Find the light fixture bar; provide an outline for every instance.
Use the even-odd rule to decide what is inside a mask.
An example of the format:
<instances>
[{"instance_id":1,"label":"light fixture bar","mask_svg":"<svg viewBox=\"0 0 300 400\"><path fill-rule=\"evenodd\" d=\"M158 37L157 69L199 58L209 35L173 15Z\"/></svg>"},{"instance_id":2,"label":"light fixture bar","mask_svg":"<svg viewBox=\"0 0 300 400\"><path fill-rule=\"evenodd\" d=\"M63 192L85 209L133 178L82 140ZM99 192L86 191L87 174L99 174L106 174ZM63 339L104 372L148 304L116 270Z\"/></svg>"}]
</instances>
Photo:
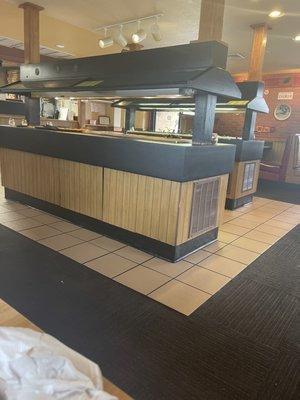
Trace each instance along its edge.
<instances>
[{"instance_id":1,"label":"light fixture bar","mask_svg":"<svg viewBox=\"0 0 300 400\"><path fill-rule=\"evenodd\" d=\"M129 20L122 22L117 23L109 25L102 26L95 28L95 31L103 30L107 29L111 29L117 27L118 27L121 25L127 25L131 24L136 23L139 21L143 21L151 19L159 18L163 16L165 14L161 13L157 13L159 14L155 14L139 18L133 19L134 20Z\"/></svg>"}]
</instances>

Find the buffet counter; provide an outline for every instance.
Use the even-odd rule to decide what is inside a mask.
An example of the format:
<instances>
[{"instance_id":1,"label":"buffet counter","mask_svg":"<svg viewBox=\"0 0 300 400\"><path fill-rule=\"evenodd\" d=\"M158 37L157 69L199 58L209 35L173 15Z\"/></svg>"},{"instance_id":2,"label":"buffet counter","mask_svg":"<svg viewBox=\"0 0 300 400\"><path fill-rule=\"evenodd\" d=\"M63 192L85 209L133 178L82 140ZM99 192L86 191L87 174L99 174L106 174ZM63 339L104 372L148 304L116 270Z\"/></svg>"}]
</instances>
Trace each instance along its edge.
<instances>
[{"instance_id":1,"label":"buffet counter","mask_svg":"<svg viewBox=\"0 0 300 400\"><path fill-rule=\"evenodd\" d=\"M246 204L251 202L253 200L253 196L257 189L260 165L260 161L262 157L264 148L264 141L252 140L242 140L241 138L219 137L218 142L225 144L232 144L236 145L235 163L234 168L230 175L227 193L226 208L233 210Z\"/></svg>"},{"instance_id":2,"label":"buffet counter","mask_svg":"<svg viewBox=\"0 0 300 400\"><path fill-rule=\"evenodd\" d=\"M0 126L0 149L2 182L7 198L23 202L52 213L86 227L127 243L163 258L175 261L204 245L216 239L225 201L228 175L233 166L235 154L235 146L226 144L193 146L187 141L157 141L153 138L127 138L131 135L116 133L103 135L82 133L67 133L35 128L16 128Z\"/></svg>"}]
</instances>

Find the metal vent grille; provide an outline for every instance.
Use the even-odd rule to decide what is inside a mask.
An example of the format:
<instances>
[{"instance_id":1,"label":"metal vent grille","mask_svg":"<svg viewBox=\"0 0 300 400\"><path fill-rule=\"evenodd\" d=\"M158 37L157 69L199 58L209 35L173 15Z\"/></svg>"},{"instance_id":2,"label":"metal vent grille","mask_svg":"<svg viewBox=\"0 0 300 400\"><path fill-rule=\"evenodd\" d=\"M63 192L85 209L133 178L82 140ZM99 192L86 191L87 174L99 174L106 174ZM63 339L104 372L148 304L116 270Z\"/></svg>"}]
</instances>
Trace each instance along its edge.
<instances>
[{"instance_id":1,"label":"metal vent grille","mask_svg":"<svg viewBox=\"0 0 300 400\"><path fill-rule=\"evenodd\" d=\"M211 229L215 228L217 223L218 205L219 192L220 186L220 178L212 178L207 180L199 182L195 182L193 189L192 210L191 215L189 237L191 238Z\"/></svg>"},{"instance_id":2,"label":"metal vent grille","mask_svg":"<svg viewBox=\"0 0 300 400\"><path fill-rule=\"evenodd\" d=\"M246 163L244 167L244 174L243 181L242 192L244 192L253 189L254 178L255 168L255 163Z\"/></svg>"}]
</instances>

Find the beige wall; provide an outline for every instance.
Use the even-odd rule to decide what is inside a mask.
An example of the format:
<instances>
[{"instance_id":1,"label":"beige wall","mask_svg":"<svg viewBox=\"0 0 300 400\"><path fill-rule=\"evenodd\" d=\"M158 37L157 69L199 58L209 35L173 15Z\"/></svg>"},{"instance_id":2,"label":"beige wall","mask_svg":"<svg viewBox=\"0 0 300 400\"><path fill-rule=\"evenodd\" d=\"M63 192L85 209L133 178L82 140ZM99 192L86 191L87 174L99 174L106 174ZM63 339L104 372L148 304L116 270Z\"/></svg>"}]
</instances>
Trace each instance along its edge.
<instances>
[{"instance_id":1,"label":"beige wall","mask_svg":"<svg viewBox=\"0 0 300 400\"><path fill-rule=\"evenodd\" d=\"M120 52L120 48L116 46L111 47L108 49L102 49L97 45L101 35L75 26L53 18L48 16L45 10L40 13L40 41L41 45L58 50L55 44L64 44L65 48L61 50L70 53L77 57L82 57L86 56L99 55L116 52ZM23 10L18 8L17 6L9 3L4 0L0 0L0 36L3 36L18 40L23 41Z\"/></svg>"}]
</instances>

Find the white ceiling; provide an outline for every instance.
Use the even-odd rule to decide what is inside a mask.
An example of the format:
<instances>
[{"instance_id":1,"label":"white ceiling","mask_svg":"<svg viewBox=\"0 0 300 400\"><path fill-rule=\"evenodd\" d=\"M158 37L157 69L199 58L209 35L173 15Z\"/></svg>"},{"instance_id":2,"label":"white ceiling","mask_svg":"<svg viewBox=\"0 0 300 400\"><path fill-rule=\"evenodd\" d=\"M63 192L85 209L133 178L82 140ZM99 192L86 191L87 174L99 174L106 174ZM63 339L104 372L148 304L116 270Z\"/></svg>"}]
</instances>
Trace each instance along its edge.
<instances>
[{"instance_id":1,"label":"white ceiling","mask_svg":"<svg viewBox=\"0 0 300 400\"><path fill-rule=\"evenodd\" d=\"M62 51L56 49L52 49L48 47L44 46L40 46L40 54L50 57L54 58L65 59L70 59L75 57L72 54ZM4 47L14 48L22 50L24 50L24 42L20 41L10 38L2 36L0 36L0 46L6 46Z\"/></svg>"},{"instance_id":2,"label":"white ceiling","mask_svg":"<svg viewBox=\"0 0 300 400\"><path fill-rule=\"evenodd\" d=\"M201 0L63 0L32 0L33 3L41 5L46 9L42 12L50 16L80 27L91 30L103 25L116 23L160 12L165 13L160 22L163 40L157 44L149 34L143 43L146 49L161 46L166 46L186 43L197 38L199 22ZM250 25L255 23L268 22L272 28L269 32L264 68L265 72L273 71L281 69L291 69L300 68L300 44L292 40L295 35L300 33L300 0L226 0L226 5L223 36L223 40L229 44L229 53L241 53L247 57L243 59L230 58L228 66L231 72L243 72L247 70L251 45L252 33ZM269 12L276 8L282 9L285 13L283 17L273 20L268 17ZM124 33L129 34L137 28L133 25ZM24 0L7 0L11 3L21 4Z\"/></svg>"}]
</instances>

